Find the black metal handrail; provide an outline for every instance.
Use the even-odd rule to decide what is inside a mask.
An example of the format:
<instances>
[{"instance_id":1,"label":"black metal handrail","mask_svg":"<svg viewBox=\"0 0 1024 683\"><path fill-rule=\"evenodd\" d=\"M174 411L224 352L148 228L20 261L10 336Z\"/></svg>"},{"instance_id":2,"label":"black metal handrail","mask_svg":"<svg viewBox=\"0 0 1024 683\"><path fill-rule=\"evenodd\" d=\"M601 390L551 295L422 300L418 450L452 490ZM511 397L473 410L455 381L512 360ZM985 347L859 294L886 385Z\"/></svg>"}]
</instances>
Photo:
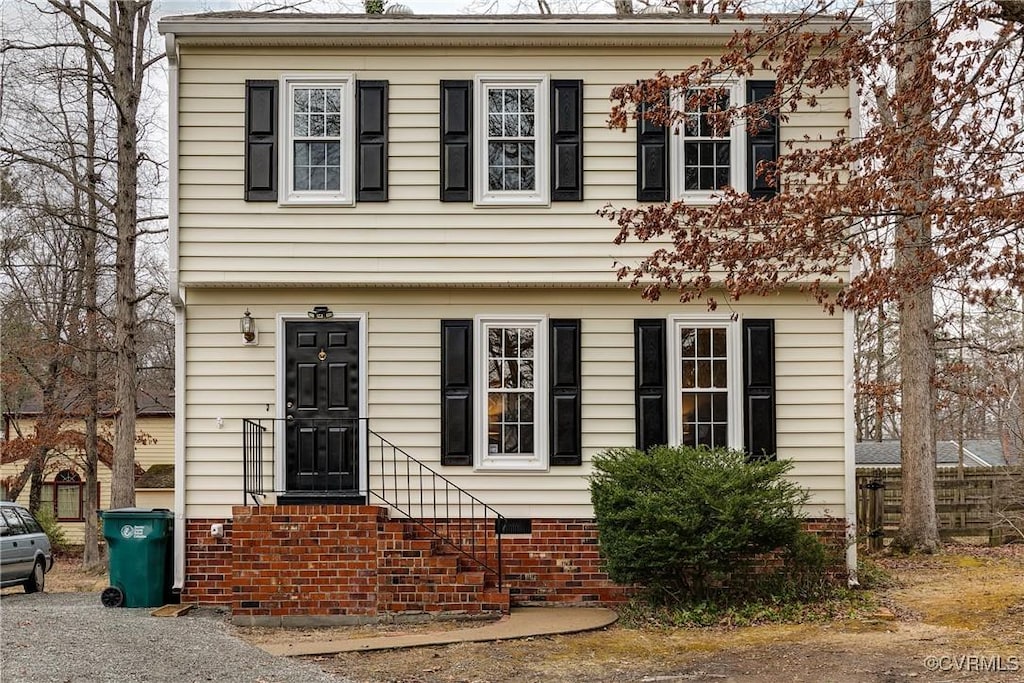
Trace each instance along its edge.
<instances>
[{"instance_id":1,"label":"black metal handrail","mask_svg":"<svg viewBox=\"0 0 1024 683\"><path fill-rule=\"evenodd\" d=\"M243 496L243 505L249 504L250 495L256 506L260 505L258 496L264 496L263 473L263 437L267 430L260 422L247 419L243 419L243 479L244 483Z\"/></svg>"},{"instance_id":2,"label":"black metal handrail","mask_svg":"<svg viewBox=\"0 0 1024 683\"><path fill-rule=\"evenodd\" d=\"M382 436L369 428L367 418L336 419L302 418L291 420L276 418L243 419L243 472L245 505L251 497L256 506L266 490L263 464L267 459L266 422L275 427L278 422L296 424L313 423L358 424L367 444L368 466L379 465L380 472L368 471L368 493L466 558L481 569L496 576L498 588L503 587L502 554L502 531L505 518L492 507ZM270 437L269 461L273 461L273 436Z\"/></svg>"}]
</instances>

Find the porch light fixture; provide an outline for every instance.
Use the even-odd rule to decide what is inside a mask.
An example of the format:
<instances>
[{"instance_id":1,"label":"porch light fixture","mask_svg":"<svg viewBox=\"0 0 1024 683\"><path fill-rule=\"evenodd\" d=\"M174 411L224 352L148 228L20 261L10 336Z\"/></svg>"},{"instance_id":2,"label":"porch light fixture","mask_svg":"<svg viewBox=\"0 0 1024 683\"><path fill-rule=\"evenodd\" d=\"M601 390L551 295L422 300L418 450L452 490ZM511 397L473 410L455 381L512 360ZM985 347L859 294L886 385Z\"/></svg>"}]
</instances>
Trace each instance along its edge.
<instances>
[{"instance_id":1,"label":"porch light fixture","mask_svg":"<svg viewBox=\"0 0 1024 683\"><path fill-rule=\"evenodd\" d=\"M250 310L246 309L243 315L239 320L242 339L244 345L256 345L258 342L258 335L254 319L251 316Z\"/></svg>"},{"instance_id":2,"label":"porch light fixture","mask_svg":"<svg viewBox=\"0 0 1024 683\"><path fill-rule=\"evenodd\" d=\"M308 317L312 319L328 319L333 318L333 312L326 306L314 306L312 310L307 313Z\"/></svg>"}]
</instances>

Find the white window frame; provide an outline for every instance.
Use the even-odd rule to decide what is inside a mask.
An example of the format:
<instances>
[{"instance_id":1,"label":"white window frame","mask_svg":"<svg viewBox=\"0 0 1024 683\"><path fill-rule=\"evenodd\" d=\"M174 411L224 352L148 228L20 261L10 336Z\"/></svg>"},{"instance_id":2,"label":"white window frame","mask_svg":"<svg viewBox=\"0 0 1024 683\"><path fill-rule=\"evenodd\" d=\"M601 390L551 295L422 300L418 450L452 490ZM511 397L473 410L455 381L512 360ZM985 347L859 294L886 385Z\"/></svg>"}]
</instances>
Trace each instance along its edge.
<instances>
[{"instance_id":1,"label":"white window frame","mask_svg":"<svg viewBox=\"0 0 1024 683\"><path fill-rule=\"evenodd\" d=\"M669 157L671 161L670 178L673 199L682 199L691 204L712 204L718 201L717 194L721 191L685 191L685 175L683 171L684 145L687 140L682 120L675 134L671 135ZM746 191L747 177L746 170L745 119L741 117L736 119L730 129L730 146L731 186L738 192ZM728 92L731 107L745 103L745 80L736 81L718 82L697 89L725 88ZM673 108L678 111L683 111L685 92L681 90L673 93Z\"/></svg>"},{"instance_id":2,"label":"white window frame","mask_svg":"<svg viewBox=\"0 0 1024 683\"><path fill-rule=\"evenodd\" d=\"M670 418L668 436L670 443L677 445L682 444L682 415L681 411L682 369L680 329L687 327L721 328L726 330L727 374L727 403L729 414L727 433L728 448L738 450L743 450L743 387L742 322L728 314L707 314L699 316L685 315L669 316L667 325L669 337L668 350L670 354L668 390L670 394L668 404Z\"/></svg>"},{"instance_id":3,"label":"white window frame","mask_svg":"<svg viewBox=\"0 0 1024 683\"><path fill-rule=\"evenodd\" d=\"M548 425L548 366L549 362L548 335L548 319L546 315L485 315L477 315L474 320L474 385L475 395L474 416L475 470L546 471L549 466ZM534 327L534 453L530 455L493 455L488 452L488 359L487 330L492 327Z\"/></svg>"},{"instance_id":4,"label":"white window frame","mask_svg":"<svg viewBox=\"0 0 1024 683\"><path fill-rule=\"evenodd\" d=\"M548 206L550 202L549 162L550 154L550 135L549 76L545 74L480 74L475 77L474 90L474 204L480 206ZM488 189L488 148L487 91L492 88L531 88L535 89L535 186L533 191L492 191Z\"/></svg>"},{"instance_id":5,"label":"white window frame","mask_svg":"<svg viewBox=\"0 0 1024 683\"><path fill-rule=\"evenodd\" d=\"M279 204L283 206L296 205L315 205L350 206L354 204L355 171L354 162L355 132L355 76L350 73L319 73L315 74L286 74L281 77L280 98L281 143L282 150L279 163ZM293 141L294 131L292 106L293 90L298 87L342 88L340 152L341 176L338 191L297 191L293 190L294 170L293 166L294 146Z\"/></svg>"}]
</instances>

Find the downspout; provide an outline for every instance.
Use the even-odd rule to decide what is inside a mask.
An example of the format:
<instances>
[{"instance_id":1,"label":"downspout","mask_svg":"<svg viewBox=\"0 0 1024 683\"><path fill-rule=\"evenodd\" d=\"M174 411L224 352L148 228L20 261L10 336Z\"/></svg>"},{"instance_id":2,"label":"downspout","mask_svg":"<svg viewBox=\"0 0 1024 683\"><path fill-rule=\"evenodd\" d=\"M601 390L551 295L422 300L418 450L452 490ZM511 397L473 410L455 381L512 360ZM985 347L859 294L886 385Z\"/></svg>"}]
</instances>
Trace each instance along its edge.
<instances>
[{"instance_id":1,"label":"downspout","mask_svg":"<svg viewBox=\"0 0 1024 683\"><path fill-rule=\"evenodd\" d=\"M851 310L843 308L843 324L844 342L843 346L844 390L844 464L846 537L846 561L849 587L859 586L858 575L857 540L857 502L855 448L855 365L854 361L855 329L855 317ZM856 84L852 79L849 85L849 104L851 115L849 125L849 135L851 141L861 138L860 103ZM861 262L855 257L850 264L850 279L854 277L861 271ZM855 164L851 169L851 174L858 169Z\"/></svg>"},{"instance_id":2,"label":"downspout","mask_svg":"<svg viewBox=\"0 0 1024 683\"><path fill-rule=\"evenodd\" d=\"M185 364L186 316L184 292L179 289L178 256L178 117L179 55L174 33L164 35L168 64L168 157L169 175L168 180L169 292L175 314L175 383L174 462L175 466L174 497L175 520L173 545L174 559L174 578L172 590L179 595L185 584L186 536L185 493L185 404Z\"/></svg>"}]
</instances>

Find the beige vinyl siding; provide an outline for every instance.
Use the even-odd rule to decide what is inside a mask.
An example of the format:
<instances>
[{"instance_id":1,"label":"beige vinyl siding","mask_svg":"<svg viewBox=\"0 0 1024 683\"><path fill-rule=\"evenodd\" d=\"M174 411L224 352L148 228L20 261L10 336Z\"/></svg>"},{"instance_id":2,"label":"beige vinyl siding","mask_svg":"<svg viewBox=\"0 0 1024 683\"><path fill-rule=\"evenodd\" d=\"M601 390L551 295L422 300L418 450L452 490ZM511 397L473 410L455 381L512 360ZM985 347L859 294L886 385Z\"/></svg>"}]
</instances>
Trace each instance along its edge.
<instances>
[{"instance_id":1,"label":"beige vinyl siding","mask_svg":"<svg viewBox=\"0 0 1024 683\"><path fill-rule=\"evenodd\" d=\"M532 48L528 49L434 48L203 48L182 46L179 75L179 272L182 284L361 285L369 284L556 283L613 283L616 262L634 263L652 249L632 241L615 246L616 225L595 214L601 207L635 205L636 157L634 130L608 130L609 94L614 86L654 74L659 69L681 69L706 57L706 50L647 48ZM387 79L390 84L389 202L343 207L279 207L275 203L243 201L244 139L244 84L247 79L278 79L285 73L352 72L360 79ZM546 73L552 78L581 78L584 82L584 202L554 202L548 207L477 208L471 203L439 202L439 79L468 79L485 72ZM828 140L847 125L848 94L842 89L821 98L815 110L794 112L781 131L782 141Z\"/></svg>"},{"instance_id":2,"label":"beige vinyl siding","mask_svg":"<svg viewBox=\"0 0 1024 683\"><path fill-rule=\"evenodd\" d=\"M517 517L585 517L592 514L586 480L592 455L604 449L634 445L634 402L633 319L707 313L703 305L683 306L670 300L655 304L643 303L638 292L617 288L589 289L367 289L192 289L188 291L185 363L186 515L192 518L230 517L230 506L242 502L241 421L245 418L268 418L276 415L277 315L303 314L314 305L328 305L337 317L350 312L368 316L367 413L372 430L439 471L506 515ZM582 405L584 466L554 467L543 473L474 472L471 468L440 466L440 320L490 314L534 314L582 319ZM843 362L843 318L825 316L817 305L796 293L743 301L729 308L741 316L776 319L778 439L780 456L795 461L792 477L813 492L808 514L844 514ZM259 346L241 345L237 318L248 307L259 328Z\"/></svg>"},{"instance_id":3,"label":"beige vinyl siding","mask_svg":"<svg viewBox=\"0 0 1024 683\"><path fill-rule=\"evenodd\" d=\"M136 463L145 470L155 464L174 464L174 416L156 416L141 416L137 418L137 443L135 453ZM84 482L84 454L74 450L66 455L55 454L50 457L46 465L45 482L53 482L55 475L61 470L70 469L78 473ZM100 509L108 509L110 505L111 470L100 461L97 474L100 485ZM59 524L64 529L68 543L79 545L84 542L84 522L64 521ZM17 476L24 467L25 461L0 464L0 479ZM173 507L173 496L169 504L153 505L145 501L157 500L168 503L167 494L157 494L157 499L145 494L136 498L136 505L142 507ZM99 436L112 444L113 440L113 419L101 419L98 426ZM18 421L22 432L29 435L34 429L35 419L24 418ZM29 502L29 487L27 483L18 498L19 502L27 507ZM81 423L67 423L63 429L83 431L85 426ZM16 435L13 426L10 434Z\"/></svg>"}]
</instances>

